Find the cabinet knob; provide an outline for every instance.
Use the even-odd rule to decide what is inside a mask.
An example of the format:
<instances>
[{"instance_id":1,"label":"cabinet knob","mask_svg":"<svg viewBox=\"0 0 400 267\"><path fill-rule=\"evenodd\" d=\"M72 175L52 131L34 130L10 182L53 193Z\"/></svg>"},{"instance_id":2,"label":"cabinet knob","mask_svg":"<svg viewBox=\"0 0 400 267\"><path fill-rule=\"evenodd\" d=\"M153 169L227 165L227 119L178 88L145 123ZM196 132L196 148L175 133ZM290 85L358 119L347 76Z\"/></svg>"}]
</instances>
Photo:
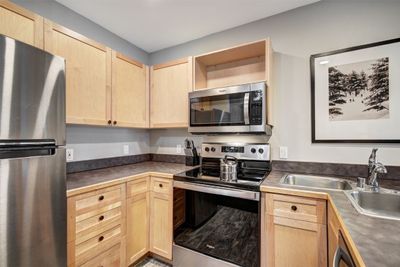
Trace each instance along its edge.
<instances>
[{"instance_id":1,"label":"cabinet knob","mask_svg":"<svg viewBox=\"0 0 400 267\"><path fill-rule=\"evenodd\" d=\"M99 221L100 221L104 220L104 216L103 215L99 217Z\"/></svg>"},{"instance_id":2,"label":"cabinet knob","mask_svg":"<svg viewBox=\"0 0 400 267\"><path fill-rule=\"evenodd\" d=\"M104 240L104 236L101 236L98 238L99 242L100 242Z\"/></svg>"},{"instance_id":3,"label":"cabinet knob","mask_svg":"<svg viewBox=\"0 0 400 267\"><path fill-rule=\"evenodd\" d=\"M159 186L161 188L164 186L160 183Z\"/></svg>"},{"instance_id":4,"label":"cabinet knob","mask_svg":"<svg viewBox=\"0 0 400 267\"><path fill-rule=\"evenodd\" d=\"M109 124L107 125L109 125L113 124L112 123L111 119L110 121L109 119L107 123Z\"/></svg>"},{"instance_id":5,"label":"cabinet knob","mask_svg":"<svg viewBox=\"0 0 400 267\"><path fill-rule=\"evenodd\" d=\"M297 211L297 206L293 205L291 207L292 212L293 211Z\"/></svg>"},{"instance_id":6,"label":"cabinet knob","mask_svg":"<svg viewBox=\"0 0 400 267\"><path fill-rule=\"evenodd\" d=\"M100 201L104 200L104 196L102 195L100 196L99 196L98 200Z\"/></svg>"},{"instance_id":7,"label":"cabinet knob","mask_svg":"<svg viewBox=\"0 0 400 267\"><path fill-rule=\"evenodd\" d=\"M117 121L113 121L113 125L116 125L117 123Z\"/></svg>"}]
</instances>

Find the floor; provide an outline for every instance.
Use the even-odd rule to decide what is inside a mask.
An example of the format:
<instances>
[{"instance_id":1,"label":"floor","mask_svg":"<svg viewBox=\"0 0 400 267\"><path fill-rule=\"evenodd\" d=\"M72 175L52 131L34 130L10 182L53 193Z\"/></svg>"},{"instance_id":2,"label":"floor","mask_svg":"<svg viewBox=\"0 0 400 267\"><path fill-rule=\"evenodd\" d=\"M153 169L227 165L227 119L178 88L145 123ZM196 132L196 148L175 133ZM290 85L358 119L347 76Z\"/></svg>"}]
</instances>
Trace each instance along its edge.
<instances>
[{"instance_id":1,"label":"floor","mask_svg":"<svg viewBox=\"0 0 400 267\"><path fill-rule=\"evenodd\" d=\"M146 258L137 264L132 267L171 267L171 265L164 263L156 259L148 257L149 258Z\"/></svg>"}]
</instances>

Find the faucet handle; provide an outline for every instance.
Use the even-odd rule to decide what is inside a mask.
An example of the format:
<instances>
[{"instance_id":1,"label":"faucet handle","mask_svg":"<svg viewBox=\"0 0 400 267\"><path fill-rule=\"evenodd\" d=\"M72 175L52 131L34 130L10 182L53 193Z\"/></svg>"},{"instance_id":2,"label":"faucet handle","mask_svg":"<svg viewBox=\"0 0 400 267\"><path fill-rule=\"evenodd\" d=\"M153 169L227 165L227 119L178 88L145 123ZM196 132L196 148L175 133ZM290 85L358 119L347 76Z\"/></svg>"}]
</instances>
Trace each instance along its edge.
<instances>
[{"instance_id":1,"label":"faucet handle","mask_svg":"<svg viewBox=\"0 0 400 267\"><path fill-rule=\"evenodd\" d=\"M361 177L357 177L357 188L362 189L360 190L364 190L366 186L366 178Z\"/></svg>"},{"instance_id":2,"label":"faucet handle","mask_svg":"<svg viewBox=\"0 0 400 267\"><path fill-rule=\"evenodd\" d=\"M387 169L386 168L382 163L379 162L375 164L374 171L377 173L381 174L385 174L387 173Z\"/></svg>"}]
</instances>

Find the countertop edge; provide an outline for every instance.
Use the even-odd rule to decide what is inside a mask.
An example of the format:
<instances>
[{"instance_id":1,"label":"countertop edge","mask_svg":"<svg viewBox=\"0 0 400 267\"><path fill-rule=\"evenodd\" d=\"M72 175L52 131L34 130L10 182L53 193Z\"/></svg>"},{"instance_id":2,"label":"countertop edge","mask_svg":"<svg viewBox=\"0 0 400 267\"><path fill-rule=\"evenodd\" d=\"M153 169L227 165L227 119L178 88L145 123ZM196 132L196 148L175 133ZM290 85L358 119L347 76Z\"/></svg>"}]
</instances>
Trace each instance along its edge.
<instances>
[{"instance_id":1,"label":"countertop edge","mask_svg":"<svg viewBox=\"0 0 400 267\"><path fill-rule=\"evenodd\" d=\"M163 178L172 179L174 174L169 173L157 172L156 172L149 171L145 172L129 176L113 179L109 181L101 182L93 184L86 186L76 188L67 190L67 197L70 197L84 193L100 189L107 187L116 185L129 182L130 181L142 178L144 177L155 176Z\"/></svg>"}]
</instances>

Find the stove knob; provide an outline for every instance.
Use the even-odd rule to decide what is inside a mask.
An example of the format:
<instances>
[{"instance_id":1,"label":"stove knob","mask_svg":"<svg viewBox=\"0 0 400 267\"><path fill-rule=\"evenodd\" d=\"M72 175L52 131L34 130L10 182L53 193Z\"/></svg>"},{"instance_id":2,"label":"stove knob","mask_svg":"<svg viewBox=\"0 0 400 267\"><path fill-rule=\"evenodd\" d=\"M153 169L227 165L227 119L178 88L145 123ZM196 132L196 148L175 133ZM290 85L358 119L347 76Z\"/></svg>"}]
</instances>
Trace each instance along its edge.
<instances>
[{"instance_id":1,"label":"stove knob","mask_svg":"<svg viewBox=\"0 0 400 267\"><path fill-rule=\"evenodd\" d=\"M257 151L261 154L265 153L263 152L265 151L261 148Z\"/></svg>"},{"instance_id":2,"label":"stove knob","mask_svg":"<svg viewBox=\"0 0 400 267\"><path fill-rule=\"evenodd\" d=\"M251 152L254 153L256 153L256 149L255 148L251 148Z\"/></svg>"},{"instance_id":3,"label":"stove knob","mask_svg":"<svg viewBox=\"0 0 400 267\"><path fill-rule=\"evenodd\" d=\"M213 147L211 147L211 151L214 152L217 150Z\"/></svg>"},{"instance_id":4,"label":"stove knob","mask_svg":"<svg viewBox=\"0 0 400 267\"><path fill-rule=\"evenodd\" d=\"M205 151L208 152L210 151L209 147L205 147Z\"/></svg>"}]
</instances>

